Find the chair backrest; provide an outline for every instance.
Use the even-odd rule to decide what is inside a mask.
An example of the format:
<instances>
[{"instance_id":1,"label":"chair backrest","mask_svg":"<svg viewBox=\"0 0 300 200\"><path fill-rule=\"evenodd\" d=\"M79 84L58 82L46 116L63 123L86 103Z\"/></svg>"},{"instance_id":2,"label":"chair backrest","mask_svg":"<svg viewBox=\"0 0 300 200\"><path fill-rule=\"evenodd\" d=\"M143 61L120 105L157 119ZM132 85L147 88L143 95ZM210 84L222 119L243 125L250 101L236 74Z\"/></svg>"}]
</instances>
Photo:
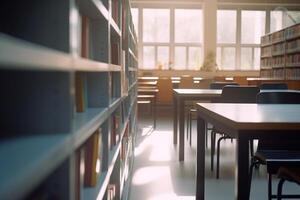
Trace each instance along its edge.
<instances>
[{"instance_id":1,"label":"chair backrest","mask_svg":"<svg viewBox=\"0 0 300 200\"><path fill-rule=\"evenodd\" d=\"M257 103L264 104L300 104L300 90L299 92L295 91L296 92L290 91L264 91L266 92L262 92L258 93L257 98Z\"/></svg>"},{"instance_id":2,"label":"chair backrest","mask_svg":"<svg viewBox=\"0 0 300 200\"><path fill-rule=\"evenodd\" d=\"M210 84L210 89L223 89L223 87L229 85L233 85L237 86L238 84L235 82L214 82Z\"/></svg>"},{"instance_id":3,"label":"chair backrest","mask_svg":"<svg viewBox=\"0 0 300 200\"><path fill-rule=\"evenodd\" d=\"M256 97L260 90L258 87L254 86L234 86L230 85L228 86L224 86L222 90L221 99L220 97L220 102L227 103L256 103Z\"/></svg>"},{"instance_id":4,"label":"chair backrest","mask_svg":"<svg viewBox=\"0 0 300 200\"><path fill-rule=\"evenodd\" d=\"M159 88L158 96L158 100L157 100L159 104L170 104L172 103L173 95L173 87L171 78L164 77L166 78L159 78L158 81L158 90Z\"/></svg>"},{"instance_id":5,"label":"chair backrest","mask_svg":"<svg viewBox=\"0 0 300 200\"><path fill-rule=\"evenodd\" d=\"M271 90L282 89L280 90L288 89L288 87L286 83L263 83L259 85L260 89L265 90Z\"/></svg>"},{"instance_id":6,"label":"chair backrest","mask_svg":"<svg viewBox=\"0 0 300 200\"><path fill-rule=\"evenodd\" d=\"M264 92L260 92L257 96L257 103L262 104L300 104L300 90L299 92L295 91L296 92L290 91L266 91ZM263 139L265 140L259 140L258 145L258 150L275 150L273 149L280 150L299 150L299 141L295 140L286 140L283 138L279 139L281 140L269 140Z\"/></svg>"},{"instance_id":7,"label":"chair backrest","mask_svg":"<svg viewBox=\"0 0 300 200\"><path fill-rule=\"evenodd\" d=\"M182 76L179 84L179 88L184 89L188 89L193 88L193 77L189 76Z\"/></svg>"}]
</instances>

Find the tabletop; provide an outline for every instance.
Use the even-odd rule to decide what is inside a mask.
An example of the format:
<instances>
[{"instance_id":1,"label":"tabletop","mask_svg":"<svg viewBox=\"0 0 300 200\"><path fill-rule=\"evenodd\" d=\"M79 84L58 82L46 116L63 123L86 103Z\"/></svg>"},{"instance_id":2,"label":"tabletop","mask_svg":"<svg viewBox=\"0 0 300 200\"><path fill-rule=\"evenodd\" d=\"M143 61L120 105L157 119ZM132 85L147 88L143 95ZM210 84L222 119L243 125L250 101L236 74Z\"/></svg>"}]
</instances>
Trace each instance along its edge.
<instances>
[{"instance_id":1,"label":"tabletop","mask_svg":"<svg viewBox=\"0 0 300 200\"><path fill-rule=\"evenodd\" d=\"M238 129L248 129L246 130L259 129L263 130L266 129L287 130L300 129L300 104L241 104L219 103L197 103L198 109L202 113L218 119L229 125Z\"/></svg>"},{"instance_id":2,"label":"tabletop","mask_svg":"<svg viewBox=\"0 0 300 200\"><path fill-rule=\"evenodd\" d=\"M191 95L195 94L199 95L204 94L213 94L220 95L222 92L222 90L210 89L174 89L174 92L180 95L188 95L193 94Z\"/></svg>"}]
</instances>

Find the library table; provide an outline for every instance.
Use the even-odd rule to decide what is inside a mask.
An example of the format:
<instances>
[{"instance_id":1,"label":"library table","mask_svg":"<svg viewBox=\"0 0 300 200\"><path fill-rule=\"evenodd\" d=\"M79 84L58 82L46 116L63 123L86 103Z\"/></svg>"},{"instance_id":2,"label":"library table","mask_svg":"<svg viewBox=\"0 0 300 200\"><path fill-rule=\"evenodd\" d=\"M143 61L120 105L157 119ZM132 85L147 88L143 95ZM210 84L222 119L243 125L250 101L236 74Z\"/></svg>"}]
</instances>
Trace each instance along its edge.
<instances>
[{"instance_id":1,"label":"library table","mask_svg":"<svg viewBox=\"0 0 300 200\"><path fill-rule=\"evenodd\" d=\"M178 126L179 124L179 161L183 161L184 159L184 120L185 122L184 110L185 102L188 101L202 101L200 100L210 101L220 97L222 92L222 90L210 89L174 89L173 92L173 118L174 116L173 123L173 144L177 144L177 140Z\"/></svg>"},{"instance_id":2,"label":"library table","mask_svg":"<svg viewBox=\"0 0 300 200\"><path fill-rule=\"evenodd\" d=\"M205 123L210 123L219 129L224 131L236 140L235 184L235 200L245 200L249 199L248 182L249 184L249 140L256 139L278 139L282 138L300 141L300 104L241 104L219 103L197 103L197 161L196 200L204 200L205 196Z\"/></svg>"}]
</instances>

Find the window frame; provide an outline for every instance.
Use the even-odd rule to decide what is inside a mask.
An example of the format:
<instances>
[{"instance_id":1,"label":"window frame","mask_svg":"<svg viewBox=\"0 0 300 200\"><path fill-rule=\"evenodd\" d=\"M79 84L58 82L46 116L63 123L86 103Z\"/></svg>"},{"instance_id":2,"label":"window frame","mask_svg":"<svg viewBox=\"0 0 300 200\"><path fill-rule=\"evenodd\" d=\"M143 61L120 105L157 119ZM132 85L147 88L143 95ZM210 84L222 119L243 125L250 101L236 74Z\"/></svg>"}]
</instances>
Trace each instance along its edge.
<instances>
[{"instance_id":1,"label":"window frame","mask_svg":"<svg viewBox=\"0 0 300 200\"><path fill-rule=\"evenodd\" d=\"M162 3L160 4L154 5L150 3L137 3L132 5L132 8L138 9L138 28L137 32L138 36L138 48L141 50L138 52L139 60L139 69L146 70L143 65L144 60L143 55L143 46L154 46L155 50L155 59L154 64L155 62L154 70L158 70L158 64L157 47L162 46L169 46L169 62L173 62L169 66L169 70L191 70L189 64L189 47L201 47L201 53L203 54L203 40L199 43L194 42L190 43L175 42L175 35L173 30L175 30L175 9L195 9L193 10L199 9L203 12L201 3L185 4L175 4L171 5ZM143 9L170 9L170 42L143 42ZM174 69L175 61L174 57L175 55L175 47L182 46L186 47L186 66L182 67L182 69ZM196 68L193 70L197 70Z\"/></svg>"}]
</instances>

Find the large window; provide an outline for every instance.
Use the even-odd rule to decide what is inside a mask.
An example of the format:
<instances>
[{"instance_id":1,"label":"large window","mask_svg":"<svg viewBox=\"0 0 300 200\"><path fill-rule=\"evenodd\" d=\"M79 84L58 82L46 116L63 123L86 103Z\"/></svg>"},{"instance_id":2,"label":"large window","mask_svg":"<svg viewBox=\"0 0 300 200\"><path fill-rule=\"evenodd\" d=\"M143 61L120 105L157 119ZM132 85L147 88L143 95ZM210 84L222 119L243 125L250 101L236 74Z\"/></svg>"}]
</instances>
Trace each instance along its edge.
<instances>
[{"instance_id":1,"label":"large window","mask_svg":"<svg viewBox=\"0 0 300 200\"><path fill-rule=\"evenodd\" d=\"M235 69L236 63L236 47L237 19L237 12L234 10L218 10L217 13L217 64L220 69L228 70L232 70Z\"/></svg>"},{"instance_id":2,"label":"large window","mask_svg":"<svg viewBox=\"0 0 300 200\"><path fill-rule=\"evenodd\" d=\"M240 10L238 13L238 10L217 10L217 63L219 68L225 70L254 70L259 69L260 63L260 40L261 36L265 34L266 20L266 11Z\"/></svg>"},{"instance_id":3,"label":"large window","mask_svg":"<svg viewBox=\"0 0 300 200\"><path fill-rule=\"evenodd\" d=\"M193 8L189 9L183 8L133 8L133 15L135 27L137 27L141 34L139 34L142 38L139 39L140 43L139 46L142 51L139 55L140 68L145 69L160 69L164 70L171 69L184 70L188 69L192 70L199 69L202 64L202 40L203 36L202 25L202 10ZM138 27L138 19L142 20L142 27Z\"/></svg>"},{"instance_id":4,"label":"large window","mask_svg":"<svg viewBox=\"0 0 300 200\"><path fill-rule=\"evenodd\" d=\"M260 54L260 40L261 36L265 34L266 20L266 12L264 11L246 11L242 10L241 13L241 69L244 70L251 70L256 69L258 70L260 66L260 56L257 54Z\"/></svg>"}]
</instances>

